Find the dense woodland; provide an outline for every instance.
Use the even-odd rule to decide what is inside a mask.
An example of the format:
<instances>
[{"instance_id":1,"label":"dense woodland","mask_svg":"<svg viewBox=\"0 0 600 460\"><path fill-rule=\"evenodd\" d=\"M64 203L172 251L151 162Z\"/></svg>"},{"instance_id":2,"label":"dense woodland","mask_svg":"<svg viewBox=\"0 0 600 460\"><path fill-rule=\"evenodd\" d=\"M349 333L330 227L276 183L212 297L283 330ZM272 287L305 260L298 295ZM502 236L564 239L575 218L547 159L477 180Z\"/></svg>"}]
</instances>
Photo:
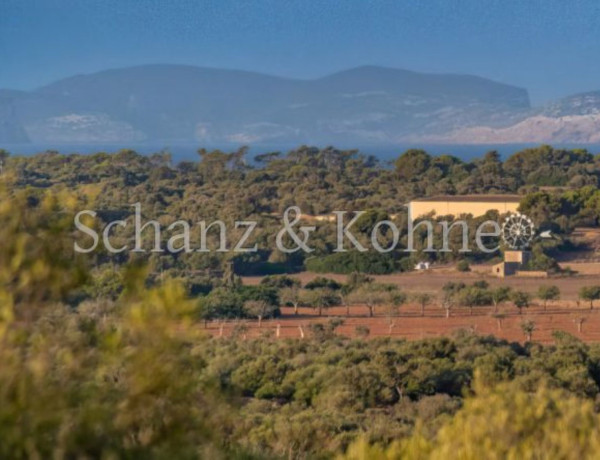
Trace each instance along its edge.
<instances>
[{"instance_id":1,"label":"dense woodland","mask_svg":"<svg viewBox=\"0 0 600 460\"><path fill-rule=\"evenodd\" d=\"M594 458L600 444L600 348L556 332L554 346L541 346L530 340L524 346L463 331L453 337L412 341L367 338L344 338L336 334L337 319L313 328L304 340L280 340L267 333L256 339L246 339L242 327L226 338L207 337L202 323L215 317L276 316L281 305L311 304L319 313L330 306L356 301L371 307L388 306L391 316L408 300L405 292L370 280L369 273L411 269L405 255L334 255L327 223L318 229L319 249L311 261L270 251L274 216L293 203L314 216L336 210L372 210L360 224L367 231L378 216L394 214L405 220L401 205L411 198L442 193L523 193L522 209L542 228L552 228L560 237L549 246L535 246L535 263L552 266L551 252L558 245L568 245L569 232L577 225L596 225L600 214L600 158L585 152L542 147L519 152L503 162L493 152L468 164L450 156L432 157L421 151L407 151L389 166L355 152L301 148L286 155L263 154L250 167L242 150L231 154L201 151L199 162L172 165L166 153L145 157L130 151L86 156L47 153L27 158L2 156L0 214L0 458L286 458L407 459L440 458ZM131 203L140 201L147 220L258 218L263 225L257 237L262 252L244 257L217 253L171 254L75 254L73 216L80 208L95 209L104 220L131 219ZM531 301L524 293L492 290L482 282L467 286L447 284L439 301L471 306L510 301L521 310ZM290 276L267 276L259 286L243 286L238 274L292 271L315 264L327 272L328 261L349 277L344 284L322 277L302 287ZM581 296L592 303L600 297L600 288L590 286ZM540 286L539 299L556 299L561 293ZM436 262L455 262L463 257L455 252ZM117 237L127 242L133 236L126 231ZM478 254L461 261L464 269ZM412 299L425 305L434 298Z\"/></svg>"},{"instance_id":2,"label":"dense woodland","mask_svg":"<svg viewBox=\"0 0 600 460\"><path fill-rule=\"evenodd\" d=\"M359 272L377 274L411 269L417 261L425 259L447 264L467 256L471 262L496 256L479 253L476 248L472 253L405 254L407 221L405 204L413 198L443 194L515 193L523 194L522 210L534 219L539 229L551 228L557 234L567 234L577 225L597 225L600 214L600 193L597 189L600 173L600 158L582 150L564 150L544 146L515 153L503 162L494 151L468 163L449 155L433 157L420 150L409 150L388 164L355 151L302 147L284 154L268 153L249 159L245 148L232 153L200 150L198 162L171 163L168 152L144 156L125 150L115 154L67 155L51 152L29 157L10 157L4 161L3 179L11 193L27 193L32 201L47 191L67 193L80 202L80 209L94 209L99 215L95 222L98 228L115 219L132 219L133 204L140 202L144 220L156 219L166 226L181 218L192 225L204 219L208 224L219 218L228 225L229 249L244 231L234 228L234 220L255 220L259 225L247 245L258 244L259 252L244 254L218 253L217 231L209 232L211 253L166 253L149 255L152 273L197 273L223 270L231 262L238 275L293 272L307 267L315 271L344 273ZM389 253L335 253L335 223L320 222L311 238L315 252L286 254L273 250L275 234L281 226L281 213L291 205L299 206L304 214L314 216L339 211L367 211L352 228L361 242L368 240L375 223L387 218L393 220L401 231L399 248ZM130 261L129 253L111 254L96 253L95 267L113 267ZM133 228L131 224L127 229L116 228L114 247L132 240ZM426 230L418 228L416 248L424 248ZM498 219L497 215L492 214L470 220L470 228L490 218ZM436 247L440 246L440 230L436 227ZM389 235L382 235L382 247L389 241ZM162 232L163 246L169 235ZM552 246L542 251L551 256ZM547 265L547 261L538 260L536 265ZM153 246L150 240L145 248L149 251Z\"/></svg>"}]
</instances>

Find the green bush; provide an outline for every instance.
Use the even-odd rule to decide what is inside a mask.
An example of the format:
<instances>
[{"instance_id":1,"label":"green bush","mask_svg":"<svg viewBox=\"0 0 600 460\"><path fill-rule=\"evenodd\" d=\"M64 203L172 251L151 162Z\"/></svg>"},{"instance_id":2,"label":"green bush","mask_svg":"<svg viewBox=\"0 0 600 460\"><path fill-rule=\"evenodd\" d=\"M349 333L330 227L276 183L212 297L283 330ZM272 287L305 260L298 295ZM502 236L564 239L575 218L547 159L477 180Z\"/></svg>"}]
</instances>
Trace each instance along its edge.
<instances>
[{"instance_id":1,"label":"green bush","mask_svg":"<svg viewBox=\"0 0 600 460\"><path fill-rule=\"evenodd\" d=\"M467 260L459 260L461 261L457 262L456 267L459 272L469 272L470 270L470 266Z\"/></svg>"}]
</instances>

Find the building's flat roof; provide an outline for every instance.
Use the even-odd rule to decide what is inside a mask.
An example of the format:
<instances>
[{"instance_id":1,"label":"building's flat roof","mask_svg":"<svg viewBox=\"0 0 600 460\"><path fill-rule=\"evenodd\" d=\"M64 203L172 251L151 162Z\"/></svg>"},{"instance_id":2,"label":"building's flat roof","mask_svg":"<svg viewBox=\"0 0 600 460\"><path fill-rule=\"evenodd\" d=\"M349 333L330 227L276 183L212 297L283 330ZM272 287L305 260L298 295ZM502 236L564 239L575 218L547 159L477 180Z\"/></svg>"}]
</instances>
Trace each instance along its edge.
<instances>
[{"instance_id":1,"label":"building's flat roof","mask_svg":"<svg viewBox=\"0 0 600 460\"><path fill-rule=\"evenodd\" d=\"M504 195L442 195L416 199L411 201L422 202L493 202L520 202L523 197L519 195L509 194Z\"/></svg>"}]
</instances>

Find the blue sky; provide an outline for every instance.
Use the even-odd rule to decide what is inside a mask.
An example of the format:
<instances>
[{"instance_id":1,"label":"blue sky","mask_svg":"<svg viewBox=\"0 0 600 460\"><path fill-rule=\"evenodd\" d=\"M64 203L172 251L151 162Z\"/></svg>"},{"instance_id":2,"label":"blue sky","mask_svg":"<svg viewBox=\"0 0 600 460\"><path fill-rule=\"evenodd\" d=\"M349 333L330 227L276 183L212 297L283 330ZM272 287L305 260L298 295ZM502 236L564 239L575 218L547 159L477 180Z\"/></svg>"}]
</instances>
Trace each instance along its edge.
<instances>
[{"instance_id":1,"label":"blue sky","mask_svg":"<svg viewBox=\"0 0 600 460\"><path fill-rule=\"evenodd\" d=\"M431 72L469 73L528 88L534 104L577 92L600 89L600 1L596 0L396 0L392 1L342 0L169 0L0 0L0 88L30 89L70 75L144 63L181 63L205 66L242 69L301 78L311 78L363 64L373 64Z\"/></svg>"}]
</instances>

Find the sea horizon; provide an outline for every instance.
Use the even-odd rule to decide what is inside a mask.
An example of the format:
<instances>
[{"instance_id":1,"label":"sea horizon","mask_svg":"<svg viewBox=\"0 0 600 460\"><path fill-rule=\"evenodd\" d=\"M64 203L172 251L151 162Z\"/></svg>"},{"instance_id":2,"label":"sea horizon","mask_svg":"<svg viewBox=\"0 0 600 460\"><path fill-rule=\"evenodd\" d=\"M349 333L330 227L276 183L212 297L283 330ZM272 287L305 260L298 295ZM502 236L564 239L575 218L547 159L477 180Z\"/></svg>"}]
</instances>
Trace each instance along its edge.
<instances>
[{"instance_id":1,"label":"sea horizon","mask_svg":"<svg viewBox=\"0 0 600 460\"><path fill-rule=\"evenodd\" d=\"M407 150L412 149L422 149L432 155L437 156L446 154L454 156L464 161L468 161L482 156L489 151L497 151L502 159L524 149L536 147L545 144L541 143L474 144L436 144L426 143L422 144L410 143L391 145L339 145L333 144L325 145L308 143L302 144L271 143L257 144L203 144L199 142L186 142L152 141L154 142L132 143L36 143L0 144L0 149L4 149L14 156L29 156L50 151L56 151L62 154L91 154L103 152L112 153L125 149L133 150L144 155L150 155L155 153L166 152L171 153L173 162L192 161L198 159L197 151L202 148L210 150L234 151L244 146L248 146L250 158L269 152L278 152L285 153L304 145L308 145L323 148L331 145L341 150L356 150L365 155L372 155L384 162L394 159ZM575 149L584 149L593 154L600 154L600 144L551 143L554 148Z\"/></svg>"}]
</instances>

